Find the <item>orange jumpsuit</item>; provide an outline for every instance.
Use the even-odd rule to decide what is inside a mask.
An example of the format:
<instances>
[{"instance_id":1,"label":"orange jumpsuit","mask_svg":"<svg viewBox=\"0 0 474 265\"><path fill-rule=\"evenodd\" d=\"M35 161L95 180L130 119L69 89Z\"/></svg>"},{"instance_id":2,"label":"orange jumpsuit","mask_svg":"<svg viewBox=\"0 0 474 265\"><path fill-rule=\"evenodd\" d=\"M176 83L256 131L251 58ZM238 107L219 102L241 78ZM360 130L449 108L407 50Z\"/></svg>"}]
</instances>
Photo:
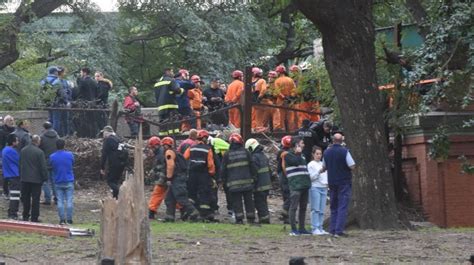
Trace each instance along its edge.
<instances>
[{"instance_id":1,"label":"orange jumpsuit","mask_svg":"<svg viewBox=\"0 0 474 265\"><path fill-rule=\"evenodd\" d=\"M275 85L276 89L280 91L282 96L277 101L277 105L284 105L283 99L291 96L292 97L296 96L296 87L294 81L289 76L282 75L275 80ZM297 113L290 111L280 109L280 122L283 126L287 120L287 130L291 132L292 131L296 131L297 127Z\"/></svg>"},{"instance_id":2,"label":"orange jumpsuit","mask_svg":"<svg viewBox=\"0 0 474 265\"><path fill-rule=\"evenodd\" d=\"M240 80L234 80L233 82L229 84L225 98L225 102L229 104L237 104L241 103L241 97L243 93L244 89L244 83ZM229 122L234 126L237 128L241 128L240 119L240 112L238 108L234 108L229 110Z\"/></svg>"},{"instance_id":3,"label":"orange jumpsuit","mask_svg":"<svg viewBox=\"0 0 474 265\"><path fill-rule=\"evenodd\" d=\"M279 105L283 104L279 96L280 92L276 90L274 82L269 82L266 88L263 93L260 94L263 98L261 102L267 104L271 104ZM268 119L268 122L272 118L273 130L281 130L283 125L281 122L280 113L281 110L276 108L271 108L266 110L269 112L264 114L260 117L263 119L260 123L261 124L265 124L266 120ZM264 94L271 95L272 99L267 98L262 96L266 95ZM267 119L268 114L271 117Z\"/></svg>"},{"instance_id":4,"label":"orange jumpsuit","mask_svg":"<svg viewBox=\"0 0 474 265\"><path fill-rule=\"evenodd\" d=\"M263 107L252 107L252 128L255 129L261 129L261 127L263 127L261 123L259 125L258 121L259 119L261 120L262 118L258 116L262 116L264 111L267 109ZM254 91L252 92L258 92L258 96L261 100L262 91L265 92L267 85L266 81L262 78L253 78L251 83L254 83Z\"/></svg>"},{"instance_id":5,"label":"orange jumpsuit","mask_svg":"<svg viewBox=\"0 0 474 265\"><path fill-rule=\"evenodd\" d=\"M202 95L202 90L199 88L195 88L188 91L188 96L190 100L190 104L197 119L196 120L196 129L201 129L201 121L200 117L202 106L203 108L202 100L203 96Z\"/></svg>"},{"instance_id":6,"label":"orange jumpsuit","mask_svg":"<svg viewBox=\"0 0 474 265\"><path fill-rule=\"evenodd\" d=\"M296 87L296 93L298 97L299 102L293 105L293 108L310 111L311 107L312 107L312 103L310 102L304 101L303 96L303 89L302 85L303 81L303 77L301 73L295 73L292 77L295 83ZM303 120L308 119L309 121L310 117L310 114L301 112L295 112L296 114L297 125L296 127L301 129Z\"/></svg>"}]
</instances>

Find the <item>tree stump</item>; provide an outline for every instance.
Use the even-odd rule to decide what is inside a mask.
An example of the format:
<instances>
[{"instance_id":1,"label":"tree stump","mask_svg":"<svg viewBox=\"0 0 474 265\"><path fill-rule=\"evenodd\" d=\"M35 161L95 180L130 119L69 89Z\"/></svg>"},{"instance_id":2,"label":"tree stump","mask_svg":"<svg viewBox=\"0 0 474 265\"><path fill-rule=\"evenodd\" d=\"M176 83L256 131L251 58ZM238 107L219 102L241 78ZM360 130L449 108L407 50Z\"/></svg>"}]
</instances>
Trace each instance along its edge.
<instances>
[{"instance_id":1,"label":"tree stump","mask_svg":"<svg viewBox=\"0 0 474 265\"><path fill-rule=\"evenodd\" d=\"M114 264L151 264L151 256L150 231L145 198L144 185L143 152L143 142L142 131L140 128L139 138L135 146L134 157L134 174L127 174L126 179L120 188L118 199L110 198L105 199L102 204L102 212L99 245L99 258L98 263L101 264L102 260L106 258L114 260Z\"/></svg>"}]
</instances>

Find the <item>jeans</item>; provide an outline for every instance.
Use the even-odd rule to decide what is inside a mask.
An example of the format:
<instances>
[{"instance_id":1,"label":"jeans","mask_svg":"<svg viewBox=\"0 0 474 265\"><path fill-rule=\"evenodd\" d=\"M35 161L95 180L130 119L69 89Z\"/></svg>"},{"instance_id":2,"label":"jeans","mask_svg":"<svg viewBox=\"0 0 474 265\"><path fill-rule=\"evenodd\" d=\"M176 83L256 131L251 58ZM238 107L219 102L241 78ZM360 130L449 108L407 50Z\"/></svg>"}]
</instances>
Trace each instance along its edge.
<instances>
[{"instance_id":1,"label":"jeans","mask_svg":"<svg viewBox=\"0 0 474 265\"><path fill-rule=\"evenodd\" d=\"M305 223L306 211L308 200L309 189L304 189L302 190L291 190L290 193L290 202L289 217L291 228L293 231L297 231L296 224L296 212L299 207L298 223L300 231L305 230Z\"/></svg>"},{"instance_id":2,"label":"jeans","mask_svg":"<svg viewBox=\"0 0 474 265\"><path fill-rule=\"evenodd\" d=\"M134 137L138 135L139 131L139 123L134 121L127 121L127 123L130 129L131 136Z\"/></svg>"},{"instance_id":3,"label":"jeans","mask_svg":"<svg viewBox=\"0 0 474 265\"><path fill-rule=\"evenodd\" d=\"M54 130L56 130L59 136L63 137L67 135L68 135L69 131L68 125L69 121L68 122L69 113L66 111L57 110L52 112L52 122Z\"/></svg>"},{"instance_id":4,"label":"jeans","mask_svg":"<svg viewBox=\"0 0 474 265\"><path fill-rule=\"evenodd\" d=\"M317 230L321 230L323 229L322 225L324 220L324 214L326 206L326 202L327 194L328 189L324 187L311 187L310 193L311 215L311 219L312 229L314 230L319 229Z\"/></svg>"},{"instance_id":5,"label":"jeans","mask_svg":"<svg viewBox=\"0 0 474 265\"><path fill-rule=\"evenodd\" d=\"M339 234L343 233L345 226L352 191L351 188L352 184L342 184L340 185L329 185L330 201L331 216L330 221L330 234Z\"/></svg>"},{"instance_id":6,"label":"jeans","mask_svg":"<svg viewBox=\"0 0 474 265\"><path fill-rule=\"evenodd\" d=\"M45 202L51 202L52 196L53 195L55 200L57 199L57 195L56 193L55 186L53 178L52 173L51 171L48 171L48 180L44 182L43 181L42 189L44 194L44 198Z\"/></svg>"},{"instance_id":7,"label":"jeans","mask_svg":"<svg viewBox=\"0 0 474 265\"><path fill-rule=\"evenodd\" d=\"M71 182L67 183L55 183L57 196L58 199L57 204L58 214L60 221L72 221L73 217L73 212L74 208L73 204L74 194L74 182ZM66 207L66 217L65 214L64 207L65 205ZM66 203L64 206L64 201Z\"/></svg>"}]
</instances>

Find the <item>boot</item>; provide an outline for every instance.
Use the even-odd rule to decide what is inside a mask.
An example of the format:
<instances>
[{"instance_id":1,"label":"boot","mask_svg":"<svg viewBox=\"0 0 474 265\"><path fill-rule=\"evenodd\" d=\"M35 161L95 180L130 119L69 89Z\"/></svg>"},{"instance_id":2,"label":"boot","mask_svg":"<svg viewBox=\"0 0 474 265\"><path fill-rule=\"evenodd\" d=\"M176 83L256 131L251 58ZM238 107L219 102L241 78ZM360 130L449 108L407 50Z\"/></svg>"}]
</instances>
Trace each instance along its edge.
<instances>
[{"instance_id":1,"label":"boot","mask_svg":"<svg viewBox=\"0 0 474 265\"><path fill-rule=\"evenodd\" d=\"M149 210L148 217L150 219L155 219L155 216L156 212L151 210Z\"/></svg>"}]
</instances>

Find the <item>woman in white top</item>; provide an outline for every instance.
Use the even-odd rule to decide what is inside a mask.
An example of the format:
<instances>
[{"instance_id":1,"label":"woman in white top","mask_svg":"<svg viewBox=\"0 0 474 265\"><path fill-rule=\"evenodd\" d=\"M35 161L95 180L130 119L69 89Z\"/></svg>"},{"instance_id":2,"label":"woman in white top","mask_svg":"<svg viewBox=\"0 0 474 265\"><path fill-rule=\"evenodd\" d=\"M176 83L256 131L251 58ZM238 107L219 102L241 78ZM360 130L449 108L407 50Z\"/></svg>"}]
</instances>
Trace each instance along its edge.
<instances>
[{"instance_id":1,"label":"woman in white top","mask_svg":"<svg viewBox=\"0 0 474 265\"><path fill-rule=\"evenodd\" d=\"M319 146L314 146L312 152L312 156L313 160L308 164L308 171L309 171L312 184L310 192L311 215L312 233L314 235L324 235L329 234L325 231L324 231L322 226L324 219L324 215L326 204L328 188L327 172L319 173L323 166L322 157L322 150Z\"/></svg>"}]
</instances>

